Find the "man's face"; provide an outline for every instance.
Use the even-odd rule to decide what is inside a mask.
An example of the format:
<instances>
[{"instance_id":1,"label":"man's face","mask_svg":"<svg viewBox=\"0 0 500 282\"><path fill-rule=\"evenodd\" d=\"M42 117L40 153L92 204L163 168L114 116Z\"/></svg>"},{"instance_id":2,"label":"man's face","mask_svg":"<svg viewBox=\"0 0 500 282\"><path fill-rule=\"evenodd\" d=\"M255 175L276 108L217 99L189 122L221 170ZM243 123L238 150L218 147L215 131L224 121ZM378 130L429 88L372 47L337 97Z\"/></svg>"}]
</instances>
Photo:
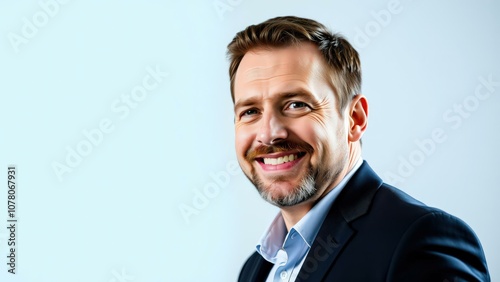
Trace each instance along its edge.
<instances>
[{"instance_id":1,"label":"man's face","mask_svg":"<svg viewBox=\"0 0 500 282\"><path fill-rule=\"evenodd\" d=\"M325 78L326 64L316 46L308 42L297 46L267 49L258 49L247 53L243 58L236 73L234 86L235 104L235 119L236 151L239 163L244 173L256 187L264 199L278 206L293 206L304 202L315 201L340 181L341 175L345 173L349 153L347 132L349 123L338 110L338 100Z\"/></svg>"}]
</instances>

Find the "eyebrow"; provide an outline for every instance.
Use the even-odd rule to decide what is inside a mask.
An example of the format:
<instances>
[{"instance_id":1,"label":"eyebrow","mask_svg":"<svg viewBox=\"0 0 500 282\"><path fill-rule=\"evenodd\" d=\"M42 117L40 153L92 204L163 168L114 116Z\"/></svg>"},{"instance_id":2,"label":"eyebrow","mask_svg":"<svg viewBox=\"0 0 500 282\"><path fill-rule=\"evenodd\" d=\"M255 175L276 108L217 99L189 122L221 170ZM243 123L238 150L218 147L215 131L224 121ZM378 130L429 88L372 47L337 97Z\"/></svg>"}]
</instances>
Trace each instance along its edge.
<instances>
[{"instance_id":1,"label":"eyebrow","mask_svg":"<svg viewBox=\"0 0 500 282\"><path fill-rule=\"evenodd\" d=\"M297 89L297 90L282 92L273 95L273 98L278 97L281 99L289 99L298 97L309 98L309 99L314 96L310 93L310 92L303 89ZM234 108L235 112L239 108L257 104L260 100L258 96L254 96L249 98L237 101L235 104Z\"/></svg>"}]
</instances>

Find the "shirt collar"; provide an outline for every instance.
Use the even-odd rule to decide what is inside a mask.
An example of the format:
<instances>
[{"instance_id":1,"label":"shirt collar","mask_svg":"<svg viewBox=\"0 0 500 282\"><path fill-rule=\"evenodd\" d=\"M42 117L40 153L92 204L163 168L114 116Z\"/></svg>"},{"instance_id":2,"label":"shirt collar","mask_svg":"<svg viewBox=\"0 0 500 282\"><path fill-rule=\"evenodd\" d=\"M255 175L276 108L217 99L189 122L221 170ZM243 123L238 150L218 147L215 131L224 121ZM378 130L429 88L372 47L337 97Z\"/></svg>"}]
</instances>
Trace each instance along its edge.
<instances>
[{"instance_id":1,"label":"shirt collar","mask_svg":"<svg viewBox=\"0 0 500 282\"><path fill-rule=\"evenodd\" d=\"M297 232L310 249L320 227L325 219L329 209L334 201L350 179L354 173L358 170L362 163L362 158L359 158L354 166L337 186L336 186L326 195L298 222L293 226L288 234L284 220L280 211L274 219L271 224L262 236L256 247L257 251L265 259L275 264L277 254L280 249L284 247L290 233Z\"/></svg>"},{"instance_id":2,"label":"shirt collar","mask_svg":"<svg viewBox=\"0 0 500 282\"><path fill-rule=\"evenodd\" d=\"M268 228L264 233L256 246L257 252L259 252L263 258L273 263L277 262L276 261L276 256L279 250L283 246L285 237L287 233L286 226L283 218L281 214L282 213L278 213Z\"/></svg>"}]
</instances>

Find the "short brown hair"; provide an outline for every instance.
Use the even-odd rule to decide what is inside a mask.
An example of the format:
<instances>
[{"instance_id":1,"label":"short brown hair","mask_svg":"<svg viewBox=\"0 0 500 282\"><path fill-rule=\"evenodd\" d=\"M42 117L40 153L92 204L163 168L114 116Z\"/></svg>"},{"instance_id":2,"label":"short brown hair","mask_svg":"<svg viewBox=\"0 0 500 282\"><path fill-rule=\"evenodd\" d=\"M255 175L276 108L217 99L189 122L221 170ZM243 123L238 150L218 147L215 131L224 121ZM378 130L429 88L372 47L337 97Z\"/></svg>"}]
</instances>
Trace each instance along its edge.
<instances>
[{"instance_id":1,"label":"short brown hair","mask_svg":"<svg viewBox=\"0 0 500 282\"><path fill-rule=\"evenodd\" d=\"M311 42L318 46L319 50L325 59L329 70L326 76L338 98L340 110L344 109L350 100L361 91L361 67L358 53L345 38L328 30L325 26L320 23L310 19L291 16L273 18L256 25L252 25L237 33L233 39L229 44L227 53L230 60L229 74L230 78L232 99L234 104L234 81L237 70L242 59L246 53L252 49L263 47L273 47L277 48L293 45L297 45L304 42Z\"/></svg>"}]
</instances>

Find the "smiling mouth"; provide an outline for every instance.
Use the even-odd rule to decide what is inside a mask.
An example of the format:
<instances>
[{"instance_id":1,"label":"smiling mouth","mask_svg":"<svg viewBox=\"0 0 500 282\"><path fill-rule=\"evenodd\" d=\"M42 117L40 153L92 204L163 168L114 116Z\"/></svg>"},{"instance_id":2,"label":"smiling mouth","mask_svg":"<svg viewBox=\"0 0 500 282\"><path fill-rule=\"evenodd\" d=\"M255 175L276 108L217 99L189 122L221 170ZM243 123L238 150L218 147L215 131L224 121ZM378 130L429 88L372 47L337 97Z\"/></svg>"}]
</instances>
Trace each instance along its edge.
<instances>
[{"instance_id":1,"label":"smiling mouth","mask_svg":"<svg viewBox=\"0 0 500 282\"><path fill-rule=\"evenodd\" d=\"M256 158L256 161L266 165L279 165L290 162L295 161L303 157L306 153L304 152L298 152L300 153L291 154L274 158Z\"/></svg>"}]
</instances>

